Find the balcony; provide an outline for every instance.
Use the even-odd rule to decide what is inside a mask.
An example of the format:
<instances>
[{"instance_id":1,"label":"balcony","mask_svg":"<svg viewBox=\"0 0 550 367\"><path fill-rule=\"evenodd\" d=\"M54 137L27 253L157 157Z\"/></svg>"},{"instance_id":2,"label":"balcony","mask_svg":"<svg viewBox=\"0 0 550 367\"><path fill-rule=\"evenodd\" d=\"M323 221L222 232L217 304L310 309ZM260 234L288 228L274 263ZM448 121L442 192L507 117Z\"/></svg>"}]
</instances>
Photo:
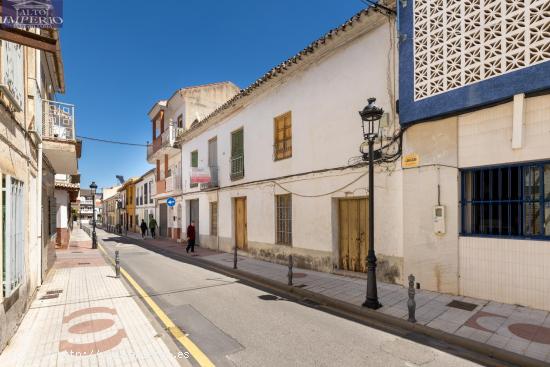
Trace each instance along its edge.
<instances>
[{"instance_id":1,"label":"balcony","mask_svg":"<svg viewBox=\"0 0 550 367\"><path fill-rule=\"evenodd\" d=\"M156 181L156 186L155 190L154 195L158 195L166 193L166 181L164 180L158 180L160 181Z\"/></svg>"},{"instance_id":2,"label":"balcony","mask_svg":"<svg viewBox=\"0 0 550 367\"><path fill-rule=\"evenodd\" d=\"M182 189L182 181L181 176L177 175L175 176L167 177L165 181L166 183L166 192L169 193L177 191Z\"/></svg>"},{"instance_id":3,"label":"balcony","mask_svg":"<svg viewBox=\"0 0 550 367\"><path fill-rule=\"evenodd\" d=\"M230 176L231 180L236 180L240 179L244 177L244 154L239 154L232 156L230 160L231 170Z\"/></svg>"},{"instance_id":4,"label":"balcony","mask_svg":"<svg viewBox=\"0 0 550 367\"><path fill-rule=\"evenodd\" d=\"M163 155L161 154L171 154L179 152L175 145L179 132L182 130L175 125L169 125L168 128L163 131L160 136L156 137L153 141L147 148L147 159L149 163L153 163Z\"/></svg>"},{"instance_id":5,"label":"balcony","mask_svg":"<svg viewBox=\"0 0 550 367\"><path fill-rule=\"evenodd\" d=\"M76 175L78 171L77 161L81 153L81 142L76 140L75 127L75 109L74 105L44 99L42 111L42 136L44 153L52 165L56 173Z\"/></svg>"},{"instance_id":6,"label":"balcony","mask_svg":"<svg viewBox=\"0 0 550 367\"><path fill-rule=\"evenodd\" d=\"M209 166L210 176L210 182L200 184L200 190L206 190L213 189L219 187L218 178L218 167L216 166L211 166L210 168Z\"/></svg>"}]
</instances>

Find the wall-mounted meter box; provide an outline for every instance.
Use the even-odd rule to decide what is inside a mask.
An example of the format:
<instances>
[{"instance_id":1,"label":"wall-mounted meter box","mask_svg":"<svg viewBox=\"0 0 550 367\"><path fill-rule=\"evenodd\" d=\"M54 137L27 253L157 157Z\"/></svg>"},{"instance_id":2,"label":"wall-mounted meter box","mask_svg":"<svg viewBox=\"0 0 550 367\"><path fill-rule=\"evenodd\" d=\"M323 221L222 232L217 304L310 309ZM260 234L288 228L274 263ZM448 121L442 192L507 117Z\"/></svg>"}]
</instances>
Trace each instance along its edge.
<instances>
[{"instance_id":1,"label":"wall-mounted meter box","mask_svg":"<svg viewBox=\"0 0 550 367\"><path fill-rule=\"evenodd\" d=\"M433 219L434 233L438 235L443 235L446 233L445 224L445 207L441 205L437 205L433 207Z\"/></svg>"}]
</instances>

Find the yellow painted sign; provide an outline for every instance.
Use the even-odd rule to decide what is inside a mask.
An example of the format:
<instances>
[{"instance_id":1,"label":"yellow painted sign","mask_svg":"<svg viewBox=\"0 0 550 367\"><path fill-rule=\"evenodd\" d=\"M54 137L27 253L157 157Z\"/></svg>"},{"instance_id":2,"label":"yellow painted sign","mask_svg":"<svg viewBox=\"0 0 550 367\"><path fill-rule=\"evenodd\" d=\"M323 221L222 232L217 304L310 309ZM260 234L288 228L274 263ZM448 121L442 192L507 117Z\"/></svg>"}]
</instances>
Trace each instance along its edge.
<instances>
[{"instance_id":1,"label":"yellow painted sign","mask_svg":"<svg viewBox=\"0 0 550 367\"><path fill-rule=\"evenodd\" d=\"M414 153L410 153L410 154L405 155L402 160L402 167L405 168L409 168L418 167L419 163L419 158L418 154Z\"/></svg>"}]
</instances>

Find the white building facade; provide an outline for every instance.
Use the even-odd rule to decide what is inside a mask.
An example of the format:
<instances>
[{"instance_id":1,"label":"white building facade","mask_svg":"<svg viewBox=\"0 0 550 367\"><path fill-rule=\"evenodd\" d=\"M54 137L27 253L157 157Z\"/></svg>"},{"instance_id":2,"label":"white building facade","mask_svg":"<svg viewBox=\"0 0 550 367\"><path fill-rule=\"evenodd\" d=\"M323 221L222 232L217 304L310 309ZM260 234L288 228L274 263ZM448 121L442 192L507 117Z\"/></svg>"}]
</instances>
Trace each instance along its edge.
<instances>
[{"instance_id":1,"label":"white building facade","mask_svg":"<svg viewBox=\"0 0 550 367\"><path fill-rule=\"evenodd\" d=\"M181 236L182 224L180 215L182 206L181 196L182 192L182 182L181 151L176 144L177 138L180 134L190 128L194 122L202 119L224 103L238 92L238 87L229 82L222 82L184 88L177 91L167 100L157 102L147 114L152 122L152 144L148 146L147 155L148 162L155 165L155 189L152 197L155 202L155 218L158 224L158 234L162 237L177 239ZM173 206L168 206L166 201L171 197L177 203Z\"/></svg>"},{"instance_id":2,"label":"white building facade","mask_svg":"<svg viewBox=\"0 0 550 367\"><path fill-rule=\"evenodd\" d=\"M287 262L287 255L292 254L298 266L325 271L343 271L366 272L366 256L368 245L368 171L360 156L359 148L363 140L361 121L358 111L364 108L369 97L377 97L377 104L385 109L384 126L386 136L392 136L398 127L394 101L396 92L395 85L396 46L394 36L394 19L381 12L371 9L360 12L344 25L321 38L294 57L273 69L218 110L182 135L183 205L182 216L185 226L193 220L198 230L200 246L231 252L235 246L252 256L272 261ZM402 218L400 214L402 174L398 164L387 164L375 171L375 211L385 218L374 223L380 279L392 282L403 282L403 253ZM202 172L209 172L212 181L193 187L193 180L200 181Z\"/></svg>"},{"instance_id":3,"label":"white building facade","mask_svg":"<svg viewBox=\"0 0 550 367\"><path fill-rule=\"evenodd\" d=\"M155 204L152 195L155 191L155 169L151 169L139 178L137 183L135 184L136 196L136 219L135 223L139 228L142 218L146 223L148 227L150 219L155 216Z\"/></svg>"},{"instance_id":4,"label":"white building facade","mask_svg":"<svg viewBox=\"0 0 550 367\"><path fill-rule=\"evenodd\" d=\"M550 310L550 132L550 70L548 1L517 2L498 0L480 2L468 1L449 3L416 0L406 6L400 3L400 33L405 41L400 44L400 120L405 128L403 152L405 156L415 157L416 163L403 173L404 260L406 273L414 273L422 288ZM445 231L437 233L436 223L443 221ZM445 209L436 215L436 206ZM503 28L506 36L501 38Z\"/></svg>"}]
</instances>

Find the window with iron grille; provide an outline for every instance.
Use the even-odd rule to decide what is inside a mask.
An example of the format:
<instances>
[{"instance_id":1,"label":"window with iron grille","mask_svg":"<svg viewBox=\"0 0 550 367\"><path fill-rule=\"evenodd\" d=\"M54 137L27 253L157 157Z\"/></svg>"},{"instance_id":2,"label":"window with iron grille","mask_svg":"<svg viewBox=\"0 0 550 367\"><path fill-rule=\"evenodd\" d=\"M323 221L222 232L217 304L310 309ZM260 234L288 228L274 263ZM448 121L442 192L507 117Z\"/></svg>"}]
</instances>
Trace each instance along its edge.
<instances>
[{"instance_id":1,"label":"window with iron grille","mask_svg":"<svg viewBox=\"0 0 550 367\"><path fill-rule=\"evenodd\" d=\"M462 185L462 235L473 235L499 236L550 239L550 162L542 162L484 168L478 168L463 170L461 175Z\"/></svg>"},{"instance_id":2,"label":"window with iron grille","mask_svg":"<svg viewBox=\"0 0 550 367\"><path fill-rule=\"evenodd\" d=\"M286 194L284 195L276 195L276 240L277 244L292 245L292 199L290 194Z\"/></svg>"},{"instance_id":3,"label":"window with iron grille","mask_svg":"<svg viewBox=\"0 0 550 367\"><path fill-rule=\"evenodd\" d=\"M274 160L279 160L291 157L292 155L292 128L291 111L279 116L274 118Z\"/></svg>"},{"instance_id":4,"label":"window with iron grille","mask_svg":"<svg viewBox=\"0 0 550 367\"><path fill-rule=\"evenodd\" d=\"M152 188L152 183L153 185L152 179L149 183L149 203L152 204L153 202L152 193L153 195Z\"/></svg>"},{"instance_id":5,"label":"window with iron grille","mask_svg":"<svg viewBox=\"0 0 550 367\"><path fill-rule=\"evenodd\" d=\"M13 293L22 281L24 264L24 230L25 226L24 219L25 212L24 201L24 183L9 176L2 175L2 225L3 271L2 275L3 291L4 297L8 297Z\"/></svg>"},{"instance_id":6,"label":"window with iron grille","mask_svg":"<svg viewBox=\"0 0 550 367\"><path fill-rule=\"evenodd\" d=\"M214 236L217 235L218 231L218 203L216 202L211 202L210 205L210 235Z\"/></svg>"},{"instance_id":7,"label":"window with iron grille","mask_svg":"<svg viewBox=\"0 0 550 367\"><path fill-rule=\"evenodd\" d=\"M230 178L233 180L239 179L244 177L244 134L243 129L240 129L231 133L231 167Z\"/></svg>"},{"instance_id":8,"label":"window with iron grille","mask_svg":"<svg viewBox=\"0 0 550 367\"><path fill-rule=\"evenodd\" d=\"M197 168L198 166L198 151L196 150L191 152L191 157L190 159L192 168ZM194 188L198 186L198 183L194 183L190 182L190 188Z\"/></svg>"}]
</instances>

